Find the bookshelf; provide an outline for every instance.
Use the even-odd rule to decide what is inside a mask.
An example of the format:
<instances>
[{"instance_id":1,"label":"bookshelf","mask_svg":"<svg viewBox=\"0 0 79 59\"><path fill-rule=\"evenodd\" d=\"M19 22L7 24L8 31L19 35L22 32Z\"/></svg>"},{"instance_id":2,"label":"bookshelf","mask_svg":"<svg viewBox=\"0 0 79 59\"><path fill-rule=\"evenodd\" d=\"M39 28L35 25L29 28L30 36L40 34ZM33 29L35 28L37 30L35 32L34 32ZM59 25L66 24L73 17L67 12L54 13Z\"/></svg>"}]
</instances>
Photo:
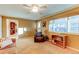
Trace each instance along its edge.
<instances>
[{"instance_id":1,"label":"bookshelf","mask_svg":"<svg viewBox=\"0 0 79 59\"><path fill-rule=\"evenodd\" d=\"M52 35L52 38L51 43L57 46L64 48L66 48L67 44L67 36L65 35L58 35L54 34L56 35Z\"/></svg>"}]
</instances>

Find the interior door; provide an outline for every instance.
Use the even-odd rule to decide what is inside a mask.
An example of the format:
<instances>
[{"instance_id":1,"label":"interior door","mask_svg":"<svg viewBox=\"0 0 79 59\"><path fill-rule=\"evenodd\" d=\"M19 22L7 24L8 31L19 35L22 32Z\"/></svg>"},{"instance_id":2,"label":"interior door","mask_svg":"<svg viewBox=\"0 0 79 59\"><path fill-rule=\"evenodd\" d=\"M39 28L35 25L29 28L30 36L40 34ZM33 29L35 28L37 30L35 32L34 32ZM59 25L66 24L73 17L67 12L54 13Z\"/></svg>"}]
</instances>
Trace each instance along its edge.
<instances>
[{"instance_id":1,"label":"interior door","mask_svg":"<svg viewBox=\"0 0 79 59\"><path fill-rule=\"evenodd\" d=\"M18 21L16 20L11 19L7 19L7 37L14 38L18 38L17 30L18 28Z\"/></svg>"}]
</instances>

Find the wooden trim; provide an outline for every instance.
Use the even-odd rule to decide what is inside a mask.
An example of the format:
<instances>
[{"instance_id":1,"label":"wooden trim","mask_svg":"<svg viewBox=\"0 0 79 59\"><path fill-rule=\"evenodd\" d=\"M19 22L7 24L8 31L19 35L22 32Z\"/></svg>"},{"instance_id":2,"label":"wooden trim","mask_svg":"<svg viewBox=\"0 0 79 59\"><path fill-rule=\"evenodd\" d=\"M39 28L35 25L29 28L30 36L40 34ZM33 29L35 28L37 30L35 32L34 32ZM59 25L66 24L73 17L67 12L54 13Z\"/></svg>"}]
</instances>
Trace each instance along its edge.
<instances>
[{"instance_id":1,"label":"wooden trim","mask_svg":"<svg viewBox=\"0 0 79 59\"><path fill-rule=\"evenodd\" d=\"M67 48L68 48L75 51L79 52L79 50L78 49L67 46Z\"/></svg>"},{"instance_id":2,"label":"wooden trim","mask_svg":"<svg viewBox=\"0 0 79 59\"><path fill-rule=\"evenodd\" d=\"M50 16L43 17L39 20L49 19L48 20L60 18L67 17L75 15L79 15L79 6L76 7L65 11L63 9L63 13L62 11L60 11L55 14Z\"/></svg>"},{"instance_id":3,"label":"wooden trim","mask_svg":"<svg viewBox=\"0 0 79 59\"><path fill-rule=\"evenodd\" d=\"M15 20L27 20L27 21L34 21L34 20L31 19L24 19L24 18L14 17L14 16L5 16L5 15L0 15L0 16L2 16L2 17L6 17L7 19L15 19ZM36 21L36 20L35 21Z\"/></svg>"}]
</instances>

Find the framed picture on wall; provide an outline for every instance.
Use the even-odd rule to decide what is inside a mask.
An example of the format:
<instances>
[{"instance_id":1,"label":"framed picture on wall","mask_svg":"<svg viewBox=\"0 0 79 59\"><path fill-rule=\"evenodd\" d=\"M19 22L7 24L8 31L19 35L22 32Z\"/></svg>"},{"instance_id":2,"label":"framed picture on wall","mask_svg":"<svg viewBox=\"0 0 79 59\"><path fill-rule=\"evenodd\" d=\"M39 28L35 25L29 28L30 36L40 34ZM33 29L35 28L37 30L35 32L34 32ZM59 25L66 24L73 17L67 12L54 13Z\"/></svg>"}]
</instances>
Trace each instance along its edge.
<instances>
[{"instance_id":1,"label":"framed picture on wall","mask_svg":"<svg viewBox=\"0 0 79 59\"><path fill-rule=\"evenodd\" d=\"M46 27L46 21L43 21L42 26L45 27Z\"/></svg>"},{"instance_id":2,"label":"framed picture on wall","mask_svg":"<svg viewBox=\"0 0 79 59\"><path fill-rule=\"evenodd\" d=\"M10 22L10 35L12 35L16 33L16 23L14 22Z\"/></svg>"}]
</instances>

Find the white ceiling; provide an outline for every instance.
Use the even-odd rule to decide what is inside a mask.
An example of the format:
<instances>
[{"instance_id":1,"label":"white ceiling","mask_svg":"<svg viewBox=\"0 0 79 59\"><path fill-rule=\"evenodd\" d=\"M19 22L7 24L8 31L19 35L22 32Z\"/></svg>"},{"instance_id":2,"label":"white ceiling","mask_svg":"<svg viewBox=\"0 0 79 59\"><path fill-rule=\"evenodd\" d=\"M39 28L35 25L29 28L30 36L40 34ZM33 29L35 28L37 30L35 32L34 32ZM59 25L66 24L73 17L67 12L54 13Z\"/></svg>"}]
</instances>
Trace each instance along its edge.
<instances>
[{"instance_id":1,"label":"white ceiling","mask_svg":"<svg viewBox=\"0 0 79 59\"><path fill-rule=\"evenodd\" d=\"M47 10L46 8L44 11L40 11L39 13L31 13L33 12L30 13L28 12L29 10L25 8L21 5L17 4L6 4L8 5L5 4L1 5L0 3L0 15L9 16L11 16L21 18L34 20L38 20L44 16L54 15L56 12L62 11L72 7L74 7L74 5L72 4L48 4Z\"/></svg>"}]
</instances>

